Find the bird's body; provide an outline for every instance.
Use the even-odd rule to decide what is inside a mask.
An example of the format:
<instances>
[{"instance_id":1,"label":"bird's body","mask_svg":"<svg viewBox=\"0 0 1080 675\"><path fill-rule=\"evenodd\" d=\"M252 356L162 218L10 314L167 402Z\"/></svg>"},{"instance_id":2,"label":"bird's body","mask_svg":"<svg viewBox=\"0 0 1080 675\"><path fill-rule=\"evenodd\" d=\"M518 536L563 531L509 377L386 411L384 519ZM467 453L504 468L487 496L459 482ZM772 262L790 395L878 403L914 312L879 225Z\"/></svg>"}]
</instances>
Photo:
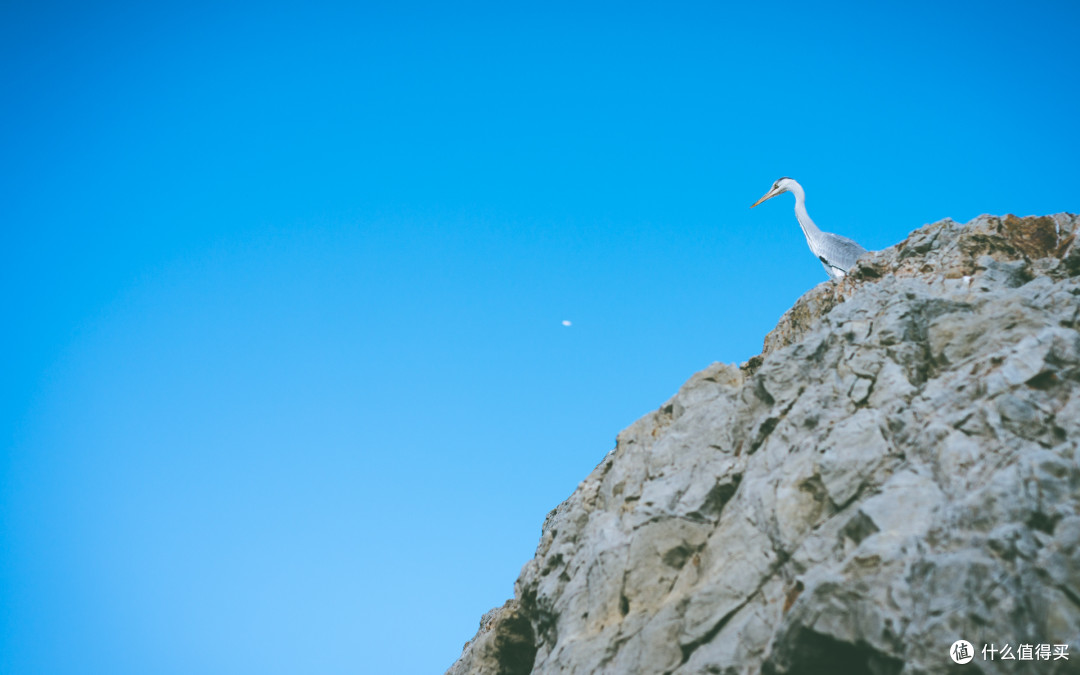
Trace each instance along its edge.
<instances>
[{"instance_id":1,"label":"bird's body","mask_svg":"<svg viewBox=\"0 0 1080 675\"><path fill-rule=\"evenodd\" d=\"M755 203L751 208L773 197L786 192L791 192L795 198L795 214L810 249L822 264L829 276L834 280L842 279L854 265L857 259L868 250L849 238L820 230L808 215L805 205L805 194L800 184L791 178L784 177L776 181L770 191Z\"/></svg>"}]
</instances>

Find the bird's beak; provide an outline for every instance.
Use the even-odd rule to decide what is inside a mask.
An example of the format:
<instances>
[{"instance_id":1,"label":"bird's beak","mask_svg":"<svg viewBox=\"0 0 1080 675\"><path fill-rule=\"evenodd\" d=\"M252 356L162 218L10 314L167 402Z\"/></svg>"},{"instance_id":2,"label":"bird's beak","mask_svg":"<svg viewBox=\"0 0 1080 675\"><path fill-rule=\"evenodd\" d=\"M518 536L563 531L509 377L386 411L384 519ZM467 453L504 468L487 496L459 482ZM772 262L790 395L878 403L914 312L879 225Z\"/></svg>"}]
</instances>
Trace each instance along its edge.
<instances>
[{"instance_id":1,"label":"bird's beak","mask_svg":"<svg viewBox=\"0 0 1080 675\"><path fill-rule=\"evenodd\" d=\"M771 190L753 204L752 204L750 208L753 208L765 201L781 193L781 190L772 189Z\"/></svg>"}]
</instances>

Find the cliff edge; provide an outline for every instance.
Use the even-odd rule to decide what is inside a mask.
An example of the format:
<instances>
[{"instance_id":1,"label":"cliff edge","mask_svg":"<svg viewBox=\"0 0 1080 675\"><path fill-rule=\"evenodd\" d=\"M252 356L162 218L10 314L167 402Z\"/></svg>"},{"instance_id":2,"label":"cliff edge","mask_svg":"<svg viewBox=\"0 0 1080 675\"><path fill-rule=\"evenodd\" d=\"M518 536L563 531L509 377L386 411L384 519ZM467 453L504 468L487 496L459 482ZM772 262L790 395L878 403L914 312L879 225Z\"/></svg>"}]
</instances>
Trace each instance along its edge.
<instances>
[{"instance_id":1,"label":"cliff edge","mask_svg":"<svg viewBox=\"0 0 1080 675\"><path fill-rule=\"evenodd\" d=\"M565 502L547 515L535 557L524 566L511 601L488 613L448 675L780 673L933 673L953 670L949 647L961 637L975 645L971 672L1080 673L1080 242L1080 216L1059 214L1046 217L980 217L965 225L948 220L925 226L891 248L867 254L841 283L825 282L801 297L766 338L763 353L740 367L715 363L692 377L672 399L619 434L616 446ZM979 652L984 644L1019 652L1020 645L1066 646L1068 658L989 660Z\"/></svg>"}]
</instances>

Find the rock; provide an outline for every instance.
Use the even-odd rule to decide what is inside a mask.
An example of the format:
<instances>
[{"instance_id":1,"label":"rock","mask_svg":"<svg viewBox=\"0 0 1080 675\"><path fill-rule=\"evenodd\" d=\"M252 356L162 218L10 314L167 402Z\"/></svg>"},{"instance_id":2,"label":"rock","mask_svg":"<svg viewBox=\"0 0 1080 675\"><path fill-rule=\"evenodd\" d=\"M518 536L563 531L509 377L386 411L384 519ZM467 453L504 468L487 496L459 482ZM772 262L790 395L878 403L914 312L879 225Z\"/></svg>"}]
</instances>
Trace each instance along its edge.
<instances>
[{"instance_id":1,"label":"rock","mask_svg":"<svg viewBox=\"0 0 1080 675\"><path fill-rule=\"evenodd\" d=\"M1080 217L1060 214L1028 218L983 216L963 226L949 220L922 227L896 246L864 256L846 279L821 284L801 298L765 339L763 353L739 367L716 364L693 376L672 399L619 434L614 448L545 522L535 558L525 564L508 604L487 614L450 674L566 673L932 673L956 667L948 657L950 644L962 637L977 646L974 672L1080 673L1080 252L1075 244ZM981 645L1070 645L1070 660L1008 661L981 659Z\"/></svg>"},{"instance_id":2,"label":"rock","mask_svg":"<svg viewBox=\"0 0 1080 675\"><path fill-rule=\"evenodd\" d=\"M528 675L531 671L536 652L535 639L529 618L522 613L516 600L511 599L502 607L491 610L482 617L477 635L465 645L462 656L449 671L447 675L463 675L467 673L479 675L499 674L506 675Z\"/></svg>"}]
</instances>

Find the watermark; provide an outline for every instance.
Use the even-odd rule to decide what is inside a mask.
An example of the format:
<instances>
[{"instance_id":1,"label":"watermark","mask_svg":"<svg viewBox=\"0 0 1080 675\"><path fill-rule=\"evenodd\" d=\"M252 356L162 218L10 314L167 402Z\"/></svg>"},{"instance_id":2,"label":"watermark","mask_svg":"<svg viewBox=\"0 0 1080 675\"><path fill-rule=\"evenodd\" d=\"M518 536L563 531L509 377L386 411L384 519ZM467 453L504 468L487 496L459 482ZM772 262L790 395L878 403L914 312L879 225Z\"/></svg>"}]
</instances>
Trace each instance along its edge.
<instances>
[{"instance_id":1,"label":"watermark","mask_svg":"<svg viewBox=\"0 0 1080 675\"><path fill-rule=\"evenodd\" d=\"M974 657L974 649L972 643L962 639L953 643L950 649L950 656L955 663L961 664L965 664L971 661Z\"/></svg>"},{"instance_id":2,"label":"watermark","mask_svg":"<svg viewBox=\"0 0 1080 675\"><path fill-rule=\"evenodd\" d=\"M991 643L982 645L980 652L983 661L1003 661L1007 660L1026 661L1036 661L1069 660L1069 644L1037 644L1019 643L1015 645L1008 643L999 645ZM971 642L961 639L952 644L949 651L950 658L957 664L966 664L973 660L977 653Z\"/></svg>"}]
</instances>

